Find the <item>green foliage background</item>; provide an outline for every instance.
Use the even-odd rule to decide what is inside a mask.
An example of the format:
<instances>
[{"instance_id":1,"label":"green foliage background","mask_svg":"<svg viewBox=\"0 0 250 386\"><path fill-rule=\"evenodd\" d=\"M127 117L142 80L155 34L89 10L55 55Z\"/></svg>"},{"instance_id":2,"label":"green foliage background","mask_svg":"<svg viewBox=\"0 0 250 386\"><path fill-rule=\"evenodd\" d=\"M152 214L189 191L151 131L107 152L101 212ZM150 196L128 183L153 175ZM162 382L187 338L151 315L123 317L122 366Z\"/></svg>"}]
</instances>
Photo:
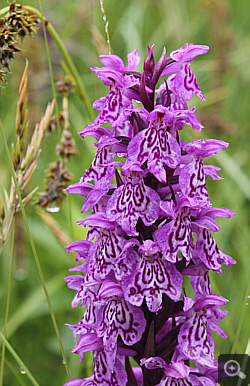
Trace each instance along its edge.
<instances>
[{"instance_id":1,"label":"green foliage background","mask_svg":"<svg viewBox=\"0 0 250 386\"><path fill-rule=\"evenodd\" d=\"M229 337L226 341L215 335L216 354L229 352L237 339L236 333L239 322L243 320L236 346L236 353L250 352L249 344L250 340L250 306L246 305L248 298L247 288L250 281L249 252L250 248L249 223L250 175L249 171L250 155L249 149L250 137L249 123L250 119L250 45L249 20L250 4L248 0L237 1L233 0L106 0L104 4L109 26L112 53L119 55L126 62L126 54L137 47L142 60L147 56L147 45L155 44L154 54L157 60L165 45L168 53L188 43L210 45L209 53L194 60L192 67L202 91L208 100L205 104L195 96L190 106L196 105L198 117L205 127L201 133L194 132L188 127L181 133L183 139L188 141L200 138L215 138L230 142L230 147L211 160L216 165L222 167L220 174L225 180L219 181L208 180L208 189L213 205L227 207L236 213L234 218L217 220L222 229L215 237L221 250L237 259L237 266L223 267L223 274L211 274L213 291L230 300L226 307L229 312L221 324ZM67 379L59 348L21 215L17 218L18 228L15 246L15 261L12 281L10 310L7 339L29 369L40 385L61 386ZM106 38L100 5L97 0L42 0L44 15L53 25L64 42L79 72L92 103L108 91L88 68L100 65L98 54L107 53ZM69 256L36 211L34 206L26 206L26 212L52 302L70 367L72 377L84 377L92 374L91 354L86 354L81 364L78 355L69 354L74 345L71 331L63 325L67 323L76 324L83 314L80 308L72 310L69 306L75 292L68 289L63 279L73 265L73 258ZM25 65L25 57L29 62L28 98L30 131L39 120L47 104L53 98L42 30L41 27L35 37L25 39L21 46L24 50L11 65L7 88L0 93L0 114L9 146L15 139L15 116L19 84ZM72 132L80 154L73 157L68 167L77 181L91 163L95 150L93 143L89 138L82 140L76 133L90 122L85 106L75 93L69 100L69 118ZM73 195L66 198L60 211L52 215L60 224L66 234L73 240L84 238L86 230L75 223L87 214L80 214L82 199ZM41 187L44 169L55 160L54 150L58 140L58 135L55 131L50 138L44 140L38 166L30 184L30 189L37 186ZM4 322L11 244L11 232L0 257L0 325L1 331ZM6 349L5 358L4 386L31 385L26 375L20 374L20 367ZM0 171L1 196L4 188L8 190L10 185L10 172L2 139L0 143L1 166ZM55 79L63 72L60 62L62 58L54 42L48 37L53 70ZM39 1L32 0L20 3L30 5L39 9ZM1 7L8 5L2 0ZM59 109L61 101L58 97Z\"/></svg>"}]
</instances>

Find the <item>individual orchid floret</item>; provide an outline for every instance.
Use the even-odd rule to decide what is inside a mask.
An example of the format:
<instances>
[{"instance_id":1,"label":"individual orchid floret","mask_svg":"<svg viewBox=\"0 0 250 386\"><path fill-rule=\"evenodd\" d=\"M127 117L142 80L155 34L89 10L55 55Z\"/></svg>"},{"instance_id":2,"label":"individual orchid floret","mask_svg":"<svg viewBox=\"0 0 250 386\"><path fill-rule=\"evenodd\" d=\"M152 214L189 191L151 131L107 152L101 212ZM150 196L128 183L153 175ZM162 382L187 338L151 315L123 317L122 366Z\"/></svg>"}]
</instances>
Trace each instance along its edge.
<instances>
[{"instance_id":1,"label":"individual orchid floret","mask_svg":"<svg viewBox=\"0 0 250 386\"><path fill-rule=\"evenodd\" d=\"M165 104L169 105L170 111L176 111L176 119L172 129L179 130L183 129L183 123L191 125L193 129L201 131L203 127L201 123L198 120L195 114L196 108L189 109L186 101L180 98L175 88L174 81L175 74L168 77L166 84L160 86L159 90L159 94L167 92L168 98L164 100Z\"/></svg>"},{"instance_id":2,"label":"individual orchid floret","mask_svg":"<svg viewBox=\"0 0 250 386\"><path fill-rule=\"evenodd\" d=\"M103 135L95 146L99 148L92 163L89 169L85 173L81 179L81 183L86 183L92 181L94 181L96 189L101 190L101 189L105 190L109 185L111 181L115 174L115 165L124 165L120 162L114 162L113 157L115 156L115 152L113 151L114 145L116 145L120 142L116 139L111 137L104 136Z\"/></svg>"},{"instance_id":3,"label":"individual orchid floret","mask_svg":"<svg viewBox=\"0 0 250 386\"><path fill-rule=\"evenodd\" d=\"M142 173L135 171L133 171L125 177L124 184L117 188L111 196L108 202L107 209L107 216L113 221L117 221L121 228L131 236L136 236L138 233L136 227L138 219L141 218L143 222L146 226L149 226L157 220L160 212L159 204L161 199L155 191L144 184Z\"/></svg>"},{"instance_id":4,"label":"individual orchid floret","mask_svg":"<svg viewBox=\"0 0 250 386\"><path fill-rule=\"evenodd\" d=\"M191 257L191 224L190 209L197 206L197 202L187 197L180 197L177 203L174 206L173 201L165 201L160 203L160 207L167 217L169 221L159 229L155 231L154 235L154 239L160 247L163 255L163 258L170 262L175 263L177 259L177 252L181 251L184 258L189 261Z\"/></svg>"},{"instance_id":5,"label":"individual orchid floret","mask_svg":"<svg viewBox=\"0 0 250 386\"><path fill-rule=\"evenodd\" d=\"M119 334L126 345L131 346L140 340L147 324L142 310L129 303L121 296L108 296L106 303L100 310L99 321L99 326L97 329L97 336L103 338L103 343L106 350L110 352L116 347L117 339Z\"/></svg>"},{"instance_id":6,"label":"individual orchid floret","mask_svg":"<svg viewBox=\"0 0 250 386\"><path fill-rule=\"evenodd\" d=\"M82 207L81 212L81 213L86 211L92 208L99 203L100 200L105 197L109 190L115 187L113 186L115 185L110 184L105 187L105 189L102 188L104 187L98 188L93 185L93 184L86 182L82 182L82 178L80 178L79 182L71 185L66 189L68 193L79 194L77 195L85 196L86 198Z\"/></svg>"},{"instance_id":7,"label":"individual orchid floret","mask_svg":"<svg viewBox=\"0 0 250 386\"><path fill-rule=\"evenodd\" d=\"M192 70L190 66L190 62L197 56L208 52L209 47L204 45L195 45L186 43L184 46L177 50L171 52L170 57L174 62L166 66L162 73L162 76L174 73L176 73L174 80L174 86L177 92L179 97L186 101L191 100L193 92L204 101L206 101L206 99L202 93L197 83L196 79Z\"/></svg>"},{"instance_id":8,"label":"individual orchid floret","mask_svg":"<svg viewBox=\"0 0 250 386\"><path fill-rule=\"evenodd\" d=\"M89 241L95 238L95 242L86 241L87 244L85 248L86 252L84 258L87 259L86 268L87 273L94 274L95 278L102 280L112 271L117 279L121 280L124 276L129 275L134 268L136 257L136 253L132 247L140 242L136 240L132 239L128 241L123 237L124 231L113 222L108 220L107 216L96 213L89 216L81 222L84 226L88 225L92 227L91 232L88 236ZM88 245L89 247L88 251L86 250Z\"/></svg>"},{"instance_id":9,"label":"individual orchid floret","mask_svg":"<svg viewBox=\"0 0 250 386\"><path fill-rule=\"evenodd\" d=\"M147 166L150 172L156 176L159 181L166 182L166 172L164 166L175 169L180 163L181 149L180 145L176 139L177 135L176 131L182 127L184 123L191 125L196 129L200 130L202 128L195 121L193 116L195 109L187 110L173 111L166 107L160 105L156 105L155 109L148 114L148 113L144 111L148 121L148 127L136 134L129 143L127 151L128 153L128 162L136 162L140 166L147 161Z\"/></svg>"},{"instance_id":10,"label":"individual orchid floret","mask_svg":"<svg viewBox=\"0 0 250 386\"><path fill-rule=\"evenodd\" d=\"M212 337L211 328L207 314L207 309L226 304L227 300L218 295L208 295L198 299L194 303L193 300L189 306L185 297L184 307L185 315L190 316L181 326L178 338L179 345L182 351L189 359L208 367L214 367L214 341Z\"/></svg>"},{"instance_id":11,"label":"individual orchid floret","mask_svg":"<svg viewBox=\"0 0 250 386\"><path fill-rule=\"evenodd\" d=\"M216 271L221 272L221 264L223 263L228 267L232 264L236 264L236 261L231 257L221 252L218 247L210 231L204 228L202 229L196 230L196 232L198 239L195 246L194 255L199 257L202 262L210 269Z\"/></svg>"},{"instance_id":12,"label":"individual orchid floret","mask_svg":"<svg viewBox=\"0 0 250 386\"><path fill-rule=\"evenodd\" d=\"M95 276L87 273L86 275L74 275L65 277L64 279L67 283L68 287L77 291L77 293L74 298L71 304L72 308L75 308L80 302L82 308L87 304L93 304L98 301L98 294L101 284L101 283L96 280ZM81 270L81 266L70 270ZM85 263L84 266L85 268Z\"/></svg>"},{"instance_id":13,"label":"individual orchid floret","mask_svg":"<svg viewBox=\"0 0 250 386\"><path fill-rule=\"evenodd\" d=\"M160 106L157 106L156 110L148 115L149 125L145 130L139 132L130 142L128 146L128 160L131 162L137 162L140 166L147 161L147 166L150 172L156 176L159 181L166 182L166 173L164 167L166 165L171 168L177 167L180 162L181 149L176 139L167 129L168 123L173 120L173 114L166 109Z\"/></svg>"},{"instance_id":14,"label":"individual orchid floret","mask_svg":"<svg viewBox=\"0 0 250 386\"><path fill-rule=\"evenodd\" d=\"M137 80L130 75L126 75L126 72L130 72L136 69L140 62L140 58L136 49L127 55L127 66L125 67L123 62L119 56L115 55L100 55L100 60L104 67L101 68L97 67L91 68L91 70L96 72L96 76L102 79L105 85L110 86L114 80L119 87L123 87L127 81L128 84L125 86L130 87L137 83Z\"/></svg>"},{"instance_id":15,"label":"individual orchid floret","mask_svg":"<svg viewBox=\"0 0 250 386\"><path fill-rule=\"evenodd\" d=\"M175 170L175 174L179 176L179 186L183 195L192 198L196 199L198 202L203 203L204 206L208 206L212 204L210 204L206 186L206 179L204 167L203 162L204 157L208 157L213 154L218 154L219 151L226 148L229 145L226 142L212 139L207 140L197 140L189 143L182 146L182 150L188 154L182 156L181 163L179 167Z\"/></svg>"},{"instance_id":16,"label":"individual orchid floret","mask_svg":"<svg viewBox=\"0 0 250 386\"><path fill-rule=\"evenodd\" d=\"M96 386L104 385L111 386L126 386L127 382L127 375L122 363L120 359L116 355L114 366L110 367L109 362L109 354L103 351L93 353L94 376Z\"/></svg>"},{"instance_id":17,"label":"individual orchid floret","mask_svg":"<svg viewBox=\"0 0 250 386\"><path fill-rule=\"evenodd\" d=\"M126 75L126 71L130 71L135 69L139 63L140 59L137 50L135 50L128 55L128 63L126 69L121 59L115 55L101 55L100 58L104 66L103 68L92 68L92 70L96 72L96 76L100 77L106 85L110 87L109 93L95 102L92 106L101 112L94 121L94 122L87 126L88 129L97 127L104 123L110 122L113 128L117 128L116 135L120 132L129 137L132 135L132 128L124 113L126 109L131 109L132 105L131 99L126 95L132 87L139 84L139 80L132 75Z\"/></svg>"},{"instance_id":18,"label":"individual orchid floret","mask_svg":"<svg viewBox=\"0 0 250 386\"><path fill-rule=\"evenodd\" d=\"M197 298L208 295L212 294L211 284L210 282L209 273L209 269L201 262L199 258L195 258L195 264L190 265L187 267L183 269L182 274L185 275L189 276L191 280L191 284L194 291L194 300L197 300Z\"/></svg>"},{"instance_id":19,"label":"individual orchid floret","mask_svg":"<svg viewBox=\"0 0 250 386\"><path fill-rule=\"evenodd\" d=\"M143 299L145 299L149 310L154 313L158 312L162 305L162 297L164 293L172 299L178 301L182 291L182 276L175 266L160 258L158 245L150 240L146 240L141 248L140 246L139 251L142 255L135 269L133 270L133 274L127 277L123 285L125 299L132 304L138 307L142 306Z\"/></svg>"},{"instance_id":20,"label":"individual orchid floret","mask_svg":"<svg viewBox=\"0 0 250 386\"><path fill-rule=\"evenodd\" d=\"M100 112L96 119L87 127L92 129L105 123L110 122L113 128L115 128L114 135L123 135L131 137L132 133L132 127L125 114L125 111L132 108L132 104L131 100L124 95L119 87L115 84L110 86L110 90L106 97L101 98L93 104L93 107L100 111Z\"/></svg>"}]
</instances>

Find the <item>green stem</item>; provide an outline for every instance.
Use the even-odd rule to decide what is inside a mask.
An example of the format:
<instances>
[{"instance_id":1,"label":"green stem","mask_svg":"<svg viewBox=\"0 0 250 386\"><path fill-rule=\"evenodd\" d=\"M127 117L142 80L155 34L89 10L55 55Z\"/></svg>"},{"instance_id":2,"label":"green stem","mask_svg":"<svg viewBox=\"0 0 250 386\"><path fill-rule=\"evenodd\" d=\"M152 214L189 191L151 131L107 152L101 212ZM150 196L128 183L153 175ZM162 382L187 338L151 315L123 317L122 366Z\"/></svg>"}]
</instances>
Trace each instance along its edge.
<instances>
[{"instance_id":1,"label":"green stem","mask_svg":"<svg viewBox=\"0 0 250 386\"><path fill-rule=\"evenodd\" d=\"M52 306L47 288L40 263L35 246L30 230L26 214L22 200L16 177L11 157L8 147L3 127L1 120L0 121L0 130L2 134L3 140L9 163L13 180L18 198L20 207L25 225L27 233L35 260L39 275L42 285L47 302L52 320L60 348L68 377L71 378L67 360L62 343L59 331L57 324Z\"/></svg>"},{"instance_id":2,"label":"green stem","mask_svg":"<svg viewBox=\"0 0 250 386\"><path fill-rule=\"evenodd\" d=\"M57 127L59 139L59 143L61 140L61 129L60 125L59 112L58 108L56 92L54 79L52 67L50 54L47 36L46 32L45 21L43 15L41 0L39 0L39 4L42 17L41 19L42 23L44 37L46 50L47 57L50 75L52 91L53 95L53 99L55 100L55 109L56 113Z\"/></svg>"},{"instance_id":3,"label":"green stem","mask_svg":"<svg viewBox=\"0 0 250 386\"><path fill-rule=\"evenodd\" d=\"M12 242L11 253L10 266L8 284L7 296L6 305L5 317L4 328L4 336L6 339L7 333L7 327L9 311L10 298L11 286L12 275L13 267L14 255L15 235L15 215L14 213L13 224ZM1 364L0 379L0 386L4 385L3 384L4 361L5 357L5 344L3 341L2 352Z\"/></svg>"},{"instance_id":4,"label":"green stem","mask_svg":"<svg viewBox=\"0 0 250 386\"><path fill-rule=\"evenodd\" d=\"M233 344L231 351L232 356L234 354L235 354L236 349L239 337L240 332L242 327L246 305L250 291L250 283L249 281L248 286L246 292L242 309L237 328L235 335L234 341Z\"/></svg>"},{"instance_id":5,"label":"green stem","mask_svg":"<svg viewBox=\"0 0 250 386\"><path fill-rule=\"evenodd\" d=\"M14 363L13 365L6 357L5 359L5 363L8 367L10 371L11 371L13 375L16 379L18 383L19 386L27 386L27 384L24 377L23 376L20 372L21 371L17 371L17 370Z\"/></svg>"},{"instance_id":6,"label":"green stem","mask_svg":"<svg viewBox=\"0 0 250 386\"><path fill-rule=\"evenodd\" d=\"M0 337L3 341L3 342L10 352L11 354L19 365L20 365L20 368L22 368L24 372L27 376L31 382L34 386L39 386L39 385L28 369L25 365L21 359L9 343L2 334L0 331Z\"/></svg>"},{"instance_id":7,"label":"green stem","mask_svg":"<svg viewBox=\"0 0 250 386\"><path fill-rule=\"evenodd\" d=\"M55 42L63 57L65 62L73 77L77 85L77 90L82 99L85 103L91 120L95 119L92 107L88 96L85 88L82 82L79 74L66 48L60 37L52 25L48 21L47 19L43 17L41 13L36 9L30 6L25 5L21 5L21 8L26 10L30 13L38 16L40 20L43 20L46 28Z\"/></svg>"}]
</instances>

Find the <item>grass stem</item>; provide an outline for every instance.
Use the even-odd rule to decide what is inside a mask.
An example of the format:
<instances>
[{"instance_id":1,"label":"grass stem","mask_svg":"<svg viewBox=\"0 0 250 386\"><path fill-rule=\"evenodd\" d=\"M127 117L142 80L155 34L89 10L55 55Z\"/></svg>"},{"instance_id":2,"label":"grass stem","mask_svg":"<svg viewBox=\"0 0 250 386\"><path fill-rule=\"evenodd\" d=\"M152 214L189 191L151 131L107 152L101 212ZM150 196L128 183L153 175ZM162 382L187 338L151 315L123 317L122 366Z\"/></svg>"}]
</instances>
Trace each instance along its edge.
<instances>
[{"instance_id":1,"label":"grass stem","mask_svg":"<svg viewBox=\"0 0 250 386\"><path fill-rule=\"evenodd\" d=\"M39 385L28 369L23 362L16 352L5 338L1 332L0 333L0 337L3 341L3 342L10 352L11 354L19 365L22 373L27 375L27 376L31 382L34 386L39 386Z\"/></svg>"},{"instance_id":2,"label":"grass stem","mask_svg":"<svg viewBox=\"0 0 250 386\"><path fill-rule=\"evenodd\" d=\"M62 355L65 366L66 371L69 379L71 378L67 360L62 343L59 331L55 317L51 302L48 291L46 285L42 270L38 256L33 239L31 234L30 229L21 196L16 177L11 157L8 147L3 127L1 119L0 121L0 131L1 131L8 160L17 195L18 197L19 203L26 229L28 237L35 260L35 261L39 275L47 302L52 320L57 338Z\"/></svg>"},{"instance_id":3,"label":"grass stem","mask_svg":"<svg viewBox=\"0 0 250 386\"><path fill-rule=\"evenodd\" d=\"M11 286L13 267L14 256L15 236L15 224L16 224L15 220L15 216L14 214L13 219L12 243L11 250L10 268L9 272L8 285L7 295L6 306L5 317L4 326L4 330L3 334L6 339L7 333L7 329L9 310L10 300ZM4 363L5 355L5 344L3 341L2 352L1 362L0 379L0 386L4 385L3 384Z\"/></svg>"}]
</instances>

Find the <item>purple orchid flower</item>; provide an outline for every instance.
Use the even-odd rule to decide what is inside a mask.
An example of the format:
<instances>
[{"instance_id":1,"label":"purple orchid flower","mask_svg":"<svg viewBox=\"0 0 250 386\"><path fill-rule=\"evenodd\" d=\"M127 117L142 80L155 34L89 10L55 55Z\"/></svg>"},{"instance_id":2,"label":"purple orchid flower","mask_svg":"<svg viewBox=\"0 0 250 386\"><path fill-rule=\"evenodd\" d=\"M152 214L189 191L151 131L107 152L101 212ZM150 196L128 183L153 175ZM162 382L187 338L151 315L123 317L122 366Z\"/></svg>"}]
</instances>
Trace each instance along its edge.
<instances>
[{"instance_id":1,"label":"purple orchid flower","mask_svg":"<svg viewBox=\"0 0 250 386\"><path fill-rule=\"evenodd\" d=\"M196 79L190 66L190 62L197 56L208 52L209 47L204 45L195 45L186 43L184 46L177 50L171 52L170 57L174 62L166 66L162 73L162 76L174 73L177 73L172 81L179 97L185 100L191 100L193 92L204 101L206 100L199 87L197 83Z\"/></svg>"},{"instance_id":2,"label":"purple orchid flower","mask_svg":"<svg viewBox=\"0 0 250 386\"><path fill-rule=\"evenodd\" d=\"M227 300L213 292L209 276L210 271L222 272L222 262L228 267L235 262L231 257L220 251L211 232L218 232L220 228L214 219L218 217L230 217L235 214L226 208L211 206L205 181L209 175L214 180L219 180L218 167L204 164L204 159L228 147L228 142L212 139L205 140L199 139L186 144L180 137L185 123L200 132L203 127L195 115L196 107L189 109L187 103L194 93L205 100L189 64L195 57L209 51L207 46L186 44L166 57L165 48L157 64L153 53L154 45L148 48L148 56L144 62L142 74L136 70L140 60L136 49L129 54L127 67L117 55L101 55L102 68L96 67L92 69L109 89L108 94L93 104L100 112L96 119L79 133L83 137L90 135L96 139L97 152L91 165L79 181L67 188L68 192L86 197L81 212L92 211L77 223L88 228L85 240L74 241L66 247L68 252L78 252L75 261L78 265L70 270L75 274L65 277L68 287L76 291L72 304L73 309L78 306L85 311L79 323L67 325L73 332L73 337L76 342L72 352L79 355L82 361L85 352L93 351L94 374L86 379L75 378L67 382L64 386L203 386L215 386L218 379L218 364L214 354L215 346L211 331L215 331L221 338L227 338L219 323L228 312L220 307L225 305ZM193 295L184 286L183 276L190 277ZM156 91L156 85L161 76L170 75ZM129 357L133 358L140 367L131 367ZM133 108L133 99L142 103L140 108Z\"/></svg>"},{"instance_id":3,"label":"purple orchid flower","mask_svg":"<svg viewBox=\"0 0 250 386\"><path fill-rule=\"evenodd\" d=\"M160 198L154 190L145 185L142 172L137 171L133 171L126 176L124 184L117 188L110 198L107 205L107 216L112 220L117 221L121 228L131 236L135 236L139 233L136 230L136 225L139 218L141 218L145 225L149 226L155 222L158 218L160 210L159 206Z\"/></svg>"},{"instance_id":4,"label":"purple orchid flower","mask_svg":"<svg viewBox=\"0 0 250 386\"><path fill-rule=\"evenodd\" d=\"M181 326L178 340L180 348L186 357L208 367L214 367L214 343L211 332L211 327L214 326L217 321L213 318L211 313L209 320L207 313L208 308L212 310L217 306L226 305L227 300L218 295L206 295L208 296L199 297L195 302L185 297L184 298L184 306L182 314L189 317ZM210 319L213 323L210 325Z\"/></svg>"},{"instance_id":5,"label":"purple orchid flower","mask_svg":"<svg viewBox=\"0 0 250 386\"><path fill-rule=\"evenodd\" d=\"M126 300L140 308L141 307L144 297L149 311L156 313L158 312L162 305L162 297L164 293L171 299L175 300L179 300L182 289L182 275L174 266L160 258L158 245L150 240L146 240L142 246L139 249L142 255L138 260L138 264L134 269L132 275L128 275L123 284L124 294Z\"/></svg>"},{"instance_id":6,"label":"purple orchid flower","mask_svg":"<svg viewBox=\"0 0 250 386\"><path fill-rule=\"evenodd\" d=\"M135 70L140 61L137 50L133 50L128 56L128 63L126 69L121 59L115 55L101 55L100 57L101 61L104 66L102 69L97 67L90 69L96 72L96 74L106 85L110 87L109 94L105 97L101 98L93 104L93 107L101 111L93 123L87 126L88 129L92 129L99 126L104 123L110 122L113 128L117 128L115 132L119 136L119 132L124 133L125 132L130 138L131 134L131 126L125 115L123 114L126 109L132 108L132 103L129 97L132 93L128 90L134 86L139 84L139 81L132 75L127 75L126 71ZM81 136L85 134L80 132Z\"/></svg>"}]
</instances>

